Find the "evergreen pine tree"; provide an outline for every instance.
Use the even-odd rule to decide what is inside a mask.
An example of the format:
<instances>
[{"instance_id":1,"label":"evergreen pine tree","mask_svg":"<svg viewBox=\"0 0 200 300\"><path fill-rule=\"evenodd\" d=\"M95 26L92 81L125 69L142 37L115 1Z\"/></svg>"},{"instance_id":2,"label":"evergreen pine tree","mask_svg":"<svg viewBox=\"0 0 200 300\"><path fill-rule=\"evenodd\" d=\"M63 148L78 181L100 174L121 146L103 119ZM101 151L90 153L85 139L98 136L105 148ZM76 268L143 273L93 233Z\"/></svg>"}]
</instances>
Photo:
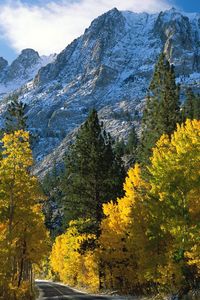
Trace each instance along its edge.
<instances>
[{"instance_id":1,"label":"evergreen pine tree","mask_svg":"<svg viewBox=\"0 0 200 300\"><path fill-rule=\"evenodd\" d=\"M138 146L139 140L134 126L133 126L129 134L126 146L125 145L126 162L127 160L126 166L127 164L128 168L132 167L135 163L137 159L138 151Z\"/></svg>"},{"instance_id":2,"label":"evergreen pine tree","mask_svg":"<svg viewBox=\"0 0 200 300\"><path fill-rule=\"evenodd\" d=\"M128 139L126 146L126 153L134 156L136 155L138 143L138 137L134 126L132 126L132 128L129 134Z\"/></svg>"},{"instance_id":3,"label":"evergreen pine tree","mask_svg":"<svg viewBox=\"0 0 200 300\"><path fill-rule=\"evenodd\" d=\"M50 232L50 234L53 239L58 235L62 233L62 216L60 204L60 201L62 197L62 192L60 188L60 178L62 175L61 171L58 171L56 164L54 162L54 166L51 172L48 173L45 177L42 182L42 185L43 191L47 198L43 205L43 210L45 217L45 224L47 228Z\"/></svg>"},{"instance_id":4,"label":"evergreen pine tree","mask_svg":"<svg viewBox=\"0 0 200 300\"><path fill-rule=\"evenodd\" d=\"M195 95L191 88L188 88L186 92L186 99L182 109L183 113L183 121L185 121L187 119L191 119L191 120L195 119L199 120L200 118L200 95Z\"/></svg>"},{"instance_id":5,"label":"evergreen pine tree","mask_svg":"<svg viewBox=\"0 0 200 300\"><path fill-rule=\"evenodd\" d=\"M194 103L194 114L193 119L200 120L200 94L199 94L195 96Z\"/></svg>"},{"instance_id":6,"label":"evergreen pine tree","mask_svg":"<svg viewBox=\"0 0 200 300\"><path fill-rule=\"evenodd\" d=\"M5 129L7 133L11 133L18 130L25 130L27 129L25 112L26 106L21 100L20 102L17 95L13 95L10 99L11 100L9 104L8 105L6 116Z\"/></svg>"},{"instance_id":7,"label":"evergreen pine tree","mask_svg":"<svg viewBox=\"0 0 200 300\"><path fill-rule=\"evenodd\" d=\"M125 154L126 148L126 147L125 143L123 139L119 140L117 140L114 145L114 151L115 155L121 157Z\"/></svg>"},{"instance_id":8,"label":"evergreen pine tree","mask_svg":"<svg viewBox=\"0 0 200 300\"><path fill-rule=\"evenodd\" d=\"M123 194L123 182L125 174L121 160L115 156L112 147L112 141L110 136L103 128L103 124L99 123L98 115L96 110L92 110L86 121L81 127L77 135L75 142L71 147L66 158L66 169L61 184L64 195L63 199L64 203L65 211L66 224L69 224L70 220L85 219L89 220L82 229L84 232L99 234L99 226L103 216L102 209L102 205L112 199L114 200L119 196Z\"/></svg>"},{"instance_id":9,"label":"evergreen pine tree","mask_svg":"<svg viewBox=\"0 0 200 300\"><path fill-rule=\"evenodd\" d=\"M139 149L139 160L143 162L148 162L149 158L151 155L151 150L154 145L159 138L163 133L170 134L176 129L176 125L180 120L179 93L179 86L176 84L174 68L165 57L163 53L160 56L156 65L153 77L149 87L146 104L143 115L142 126L142 130L141 141Z\"/></svg>"}]
</instances>

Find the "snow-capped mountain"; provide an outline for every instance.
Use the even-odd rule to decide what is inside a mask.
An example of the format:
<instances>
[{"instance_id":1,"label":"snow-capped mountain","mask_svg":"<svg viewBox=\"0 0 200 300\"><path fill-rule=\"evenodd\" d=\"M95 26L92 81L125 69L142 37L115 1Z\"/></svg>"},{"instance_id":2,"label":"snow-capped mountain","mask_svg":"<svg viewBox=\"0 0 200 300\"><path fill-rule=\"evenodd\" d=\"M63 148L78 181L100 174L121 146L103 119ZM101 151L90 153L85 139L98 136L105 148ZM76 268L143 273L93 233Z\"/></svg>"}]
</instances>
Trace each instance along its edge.
<instances>
[{"instance_id":1,"label":"snow-capped mountain","mask_svg":"<svg viewBox=\"0 0 200 300\"><path fill-rule=\"evenodd\" d=\"M34 78L40 68L51 62L55 59L56 55L52 55L48 57L44 56L40 57L38 53L32 49L24 49L18 57L13 61L10 66L7 61L2 57L0 57L0 94L1 98L6 94L15 90Z\"/></svg>"},{"instance_id":2,"label":"snow-capped mountain","mask_svg":"<svg viewBox=\"0 0 200 300\"><path fill-rule=\"evenodd\" d=\"M30 129L38 135L38 142L34 149L34 153L38 163L38 172L46 170L54 158L59 160L65 151L68 143L73 136L73 132L84 120L92 107L97 108L101 118L112 135L119 137L126 136L132 123L137 123L138 116L141 112L142 101L145 97L147 87L151 78L154 66L160 52L164 50L171 63L175 63L177 77L183 88L189 84L197 90L200 86L200 14L188 14L180 12L173 8L167 11L156 14L141 13L137 14L129 11L121 12L114 8L93 21L83 35L75 40L69 45L50 63L40 69L34 79L20 88L21 99L29 105L27 114ZM0 60L0 72L8 68L5 60ZM3 101L0 110L5 106L5 101ZM37 55L33 54L36 62Z\"/></svg>"}]
</instances>

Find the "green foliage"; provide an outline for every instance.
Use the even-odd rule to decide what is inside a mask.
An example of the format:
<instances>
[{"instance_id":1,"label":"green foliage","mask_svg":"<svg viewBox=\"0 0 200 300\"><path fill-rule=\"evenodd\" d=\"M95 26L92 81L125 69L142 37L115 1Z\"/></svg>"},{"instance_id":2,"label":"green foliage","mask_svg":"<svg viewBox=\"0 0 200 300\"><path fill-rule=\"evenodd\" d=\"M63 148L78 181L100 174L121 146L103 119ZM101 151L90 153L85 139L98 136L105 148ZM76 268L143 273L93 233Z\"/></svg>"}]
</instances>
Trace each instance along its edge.
<instances>
[{"instance_id":1,"label":"green foliage","mask_svg":"<svg viewBox=\"0 0 200 300\"><path fill-rule=\"evenodd\" d=\"M182 117L184 122L187 119L195 119L199 120L200 118L200 95L195 95L192 90L191 88L188 88L186 92L186 99L182 109Z\"/></svg>"},{"instance_id":2,"label":"green foliage","mask_svg":"<svg viewBox=\"0 0 200 300\"><path fill-rule=\"evenodd\" d=\"M138 137L134 126L133 126L129 134L128 139L126 146L126 153L131 155L136 156L138 143L139 141L138 142Z\"/></svg>"},{"instance_id":3,"label":"green foliage","mask_svg":"<svg viewBox=\"0 0 200 300\"><path fill-rule=\"evenodd\" d=\"M102 209L102 204L105 203L111 199L116 199L116 197L122 195L122 187L124 175L124 169L121 160L114 153L112 149L112 140L110 136L103 128L103 124L99 124L98 116L96 110L92 110L86 122L81 127L74 143L69 150L66 160L66 168L61 183L61 188L64 194L63 203L65 210L66 226L71 220L75 220L79 218L87 218L91 220L92 226L88 226L88 231L98 235L99 229L99 225L103 216Z\"/></svg>"},{"instance_id":4,"label":"green foliage","mask_svg":"<svg viewBox=\"0 0 200 300\"><path fill-rule=\"evenodd\" d=\"M92 215L88 218L79 219L70 223L66 232L55 240L51 256L51 263L54 270L59 274L61 279L77 284L86 284L97 290L101 287L137 294L159 294L176 293L178 298L192 288L197 287L200 277L200 242L199 238L200 230L200 177L199 173L200 165L200 121L187 120L186 124L178 125L177 130L170 136L162 135L156 144L148 167L149 173L147 178L138 164L129 170L124 185L125 195L115 201L102 203L104 216L101 220L101 229L100 234L96 235L88 230L88 226L94 227Z\"/></svg>"},{"instance_id":5,"label":"green foliage","mask_svg":"<svg viewBox=\"0 0 200 300\"><path fill-rule=\"evenodd\" d=\"M125 157L126 161L128 160L129 161L125 164L129 167L133 165L136 161L137 160L138 148L139 140L134 126L132 126L132 128L128 136L128 139L126 143L125 143L123 139L116 141L114 145L114 151L117 157L118 156L119 158L124 157Z\"/></svg>"},{"instance_id":6,"label":"green foliage","mask_svg":"<svg viewBox=\"0 0 200 300\"><path fill-rule=\"evenodd\" d=\"M123 139L119 140L117 140L114 145L114 152L118 157L122 157L125 153L126 149L126 147L125 143Z\"/></svg>"},{"instance_id":7,"label":"green foliage","mask_svg":"<svg viewBox=\"0 0 200 300\"><path fill-rule=\"evenodd\" d=\"M26 119L25 113L26 105L22 102L18 100L18 96L16 95L14 95L9 99L10 101L7 108L6 118L5 127L6 125L5 131L8 133L15 132L13 131L20 130L24 130L24 132L27 128L26 122L27 118Z\"/></svg>"},{"instance_id":8,"label":"green foliage","mask_svg":"<svg viewBox=\"0 0 200 300\"><path fill-rule=\"evenodd\" d=\"M43 205L43 210L45 217L45 224L50 233L51 238L53 239L58 235L62 233L62 221L61 204L62 192L60 186L60 177L62 177L62 173L61 171L57 169L56 165L55 163L53 170L46 175L42 182L42 185L43 191L47 198Z\"/></svg>"},{"instance_id":9,"label":"green foliage","mask_svg":"<svg viewBox=\"0 0 200 300\"><path fill-rule=\"evenodd\" d=\"M180 120L179 93L179 87L180 86L176 85L174 68L165 57L165 55L161 54L155 67L154 75L150 84L148 93L147 97L146 106L144 110L142 124L142 132L140 148L139 155L139 160L144 163L149 162L149 158L151 155L151 150L154 145L159 138L163 133L170 134L176 129L176 125Z\"/></svg>"}]
</instances>

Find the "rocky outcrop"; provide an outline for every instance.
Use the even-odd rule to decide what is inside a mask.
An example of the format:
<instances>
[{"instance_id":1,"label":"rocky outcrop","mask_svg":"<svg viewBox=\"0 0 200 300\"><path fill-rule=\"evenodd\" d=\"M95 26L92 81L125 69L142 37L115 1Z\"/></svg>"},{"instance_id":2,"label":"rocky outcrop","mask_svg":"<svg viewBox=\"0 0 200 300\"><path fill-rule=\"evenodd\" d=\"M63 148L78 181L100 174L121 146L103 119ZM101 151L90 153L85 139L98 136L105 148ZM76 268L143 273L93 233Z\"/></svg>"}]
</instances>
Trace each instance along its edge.
<instances>
[{"instance_id":1,"label":"rocky outcrop","mask_svg":"<svg viewBox=\"0 0 200 300\"><path fill-rule=\"evenodd\" d=\"M171 62L175 63L177 72L177 74L180 74L184 76L188 76L191 72L192 69L195 72L200 72L199 65L200 54L199 45L199 15L194 16L188 14L184 15L176 10L177 9L172 8L171 10L165 12L161 12L158 17L155 26L155 33L162 41L164 45L164 50Z\"/></svg>"},{"instance_id":2,"label":"rocky outcrop","mask_svg":"<svg viewBox=\"0 0 200 300\"><path fill-rule=\"evenodd\" d=\"M55 56L45 57L40 57L37 51L31 49L24 49L18 57L9 65L5 59L1 57L0 60L0 91L1 97L15 90L34 78L40 68L55 59Z\"/></svg>"},{"instance_id":3,"label":"rocky outcrop","mask_svg":"<svg viewBox=\"0 0 200 300\"><path fill-rule=\"evenodd\" d=\"M12 81L19 78L24 79L29 79L31 73L33 69L34 68L38 65L40 65L40 57L38 53L32 49L26 49L24 50L23 50L16 60L13 61L5 75L4 82L7 82Z\"/></svg>"}]
</instances>

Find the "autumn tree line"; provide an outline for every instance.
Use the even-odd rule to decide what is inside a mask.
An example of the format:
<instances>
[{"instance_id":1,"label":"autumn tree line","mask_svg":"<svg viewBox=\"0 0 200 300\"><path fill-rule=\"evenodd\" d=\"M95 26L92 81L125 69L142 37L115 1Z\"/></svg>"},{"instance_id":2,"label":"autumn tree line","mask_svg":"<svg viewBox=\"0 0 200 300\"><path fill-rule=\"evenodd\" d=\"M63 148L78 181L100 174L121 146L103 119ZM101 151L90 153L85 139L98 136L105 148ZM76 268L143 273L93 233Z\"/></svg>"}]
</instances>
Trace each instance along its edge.
<instances>
[{"instance_id":1,"label":"autumn tree line","mask_svg":"<svg viewBox=\"0 0 200 300\"><path fill-rule=\"evenodd\" d=\"M200 96L194 94L190 87L186 92L186 98L181 104L180 87L176 82L174 66L169 63L164 54L160 54L147 94L147 100L143 115L141 136L139 139L133 127L127 142L122 141L114 142L99 120L96 110L91 111L85 123L80 127L76 139L67 152L65 159L65 166L61 172L55 170L44 180L44 189L49 199L46 209L46 221L50 229L53 240L52 251L50 257L50 265L54 273L60 280L74 286L83 286L95 291L104 289L115 290L122 293L137 294L175 294L180 298L190 290L199 287L200 271L200 192ZM123 158L128 155L131 164L127 174L124 167ZM59 221L59 213L62 220L62 226L55 227L51 219ZM59 203L55 215L55 209L51 210L51 204L55 208L55 203Z\"/></svg>"},{"instance_id":2,"label":"autumn tree line","mask_svg":"<svg viewBox=\"0 0 200 300\"><path fill-rule=\"evenodd\" d=\"M29 134L25 118L26 107L15 95L9 104L6 115L5 127L1 133L0 166L0 300L30 300L35 298L34 275L39 268L43 268L43 273L74 286L84 286L96 292L103 289L116 290L121 293L140 294L176 294L180 297L191 289L199 287L200 257L200 241L199 237L200 203L200 97L189 88L186 92L186 99L181 104L180 87L176 83L174 68L162 53L157 63L147 94L147 100L143 115L141 136L138 136L133 126L127 141L115 141L105 129L103 123L99 121L97 111L93 109L85 122L79 129L75 139L66 151L63 165L58 168L57 164L41 183L32 173L33 161L31 149L36 141L33 135ZM125 157L128 162L128 171L124 164Z\"/></svg>"},{"instance_id":3,"label":"autumn tree line","mask_svg":"<svg viewBox=\"0 0 200 300\"><path fill-rule=\"evenodd\" d=\"M14 96L8 106L6 117L5 128L1 133L1 137L0 145L1 149L0 154L0 299L5 300L26 300L35 299L34 275L34 271L41 263L48 253L49 249L48 236L48 232L44 224L44 217L42 213L42 204L45 197L38 179L32 175L31 169L33 165L33 159L30 144L30 137L26 127L26 119L24 115L25 106Z\"/></svg>"}]
</instances>

